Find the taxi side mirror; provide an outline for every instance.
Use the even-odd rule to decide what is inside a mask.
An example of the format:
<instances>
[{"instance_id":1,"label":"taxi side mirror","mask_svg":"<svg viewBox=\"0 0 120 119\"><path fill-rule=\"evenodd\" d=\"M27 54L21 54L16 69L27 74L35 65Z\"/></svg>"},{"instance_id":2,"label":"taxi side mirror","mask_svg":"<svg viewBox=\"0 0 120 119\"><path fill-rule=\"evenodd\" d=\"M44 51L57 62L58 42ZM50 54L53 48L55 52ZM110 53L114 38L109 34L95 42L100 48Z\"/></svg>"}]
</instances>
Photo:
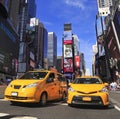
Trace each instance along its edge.
<instances>
[{"instance_id":1,"label":"taxi side mirror","mask_svg":"<svg viewBox=\"0 0 120 119\"><path fill-rule=\"evenodd\" d=\"M104 84L107 88L108 84L108 83L104 83Z\"/></svg>"}]
</instances>

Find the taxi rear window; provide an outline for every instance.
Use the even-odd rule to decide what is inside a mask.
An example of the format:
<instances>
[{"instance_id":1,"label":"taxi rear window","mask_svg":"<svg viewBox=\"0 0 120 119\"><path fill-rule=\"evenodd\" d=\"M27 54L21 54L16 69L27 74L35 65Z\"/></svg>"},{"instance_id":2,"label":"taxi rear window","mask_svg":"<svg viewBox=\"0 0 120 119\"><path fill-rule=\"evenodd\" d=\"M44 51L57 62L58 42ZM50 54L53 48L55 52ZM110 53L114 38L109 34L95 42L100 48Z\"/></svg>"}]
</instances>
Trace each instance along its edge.
<instances>
[{"instance_id":1,"label":"taxi rear window","mask_svg":"<svg viewBox=\"0 0 120 119\"><path fill-rule=\"evenodd\" d=\"M21 80L24 79L22 80L27 79L42 79L46 77L44 76L46 76L48 72L29 72L25 73L22 77L20 77Z\"/></svg>"}]
</instances>

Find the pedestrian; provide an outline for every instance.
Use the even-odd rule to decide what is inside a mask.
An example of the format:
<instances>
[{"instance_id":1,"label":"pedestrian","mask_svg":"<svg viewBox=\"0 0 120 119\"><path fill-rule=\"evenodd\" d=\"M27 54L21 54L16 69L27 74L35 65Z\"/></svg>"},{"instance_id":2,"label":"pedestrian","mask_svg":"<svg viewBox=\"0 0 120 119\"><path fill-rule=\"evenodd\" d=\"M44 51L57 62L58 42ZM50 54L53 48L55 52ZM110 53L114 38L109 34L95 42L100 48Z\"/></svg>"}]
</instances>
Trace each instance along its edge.
<instances>
[{"instance_id":1,"label":"pedestrian","mask_svg":"<svg viewBox=\"0 0 120 119\"><path fill-rule=\"evenodd\" d=\"M117 89L117 85L116 81L114 81L110 83L110 89L115 91Z\"/></svg>"}]
</instances>

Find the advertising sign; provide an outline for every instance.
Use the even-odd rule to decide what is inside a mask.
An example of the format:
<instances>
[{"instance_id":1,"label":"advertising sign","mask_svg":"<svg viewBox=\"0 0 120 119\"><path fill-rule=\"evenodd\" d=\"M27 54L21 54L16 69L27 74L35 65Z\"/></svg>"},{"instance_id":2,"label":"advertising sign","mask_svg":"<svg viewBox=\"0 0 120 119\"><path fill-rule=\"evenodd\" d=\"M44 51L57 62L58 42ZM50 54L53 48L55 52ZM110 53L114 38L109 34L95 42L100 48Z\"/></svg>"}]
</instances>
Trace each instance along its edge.
<instances>
[{"instance_id":1,"label":"advertising sign","mask_svg":"<svg viewBox=\"0 0 120 119\"><path fill-rule=\"evenodd\" d=\"M75 67L78 68L80 67L80 56L75 56Z\"/></svg>"},{"instance_id":2,"label":"advertising sign","mask_svg":"<svg viewBox=\"0 0 120 119\"><path fill-rule=\"evenodd\" d=\"M63 67L64 71L65 72L73 72L73 59L71 58L67 59L64 59L64 69Z\"/></svg>"},{"instance_id":3,"label":"advertising sign","mask_svg":"<svg viewBox=\"0 0 120 119\"><path fill-rule=\"evenodd\" d=\"M70 31L64 31L63 38L64 40L64 44L72 44L72 32Z\"/></svg>"},{"instance_id":4,"label":"advertising sign","mask_svg":"<svg viewBox=\"0 0 120 119\"><path fill-rule=\"evenodd\" d=\"M72 45L68 45L70 44L66 45L68 44L64 45L64 58L68 58L72 57Z\"/></svg>"}]
</instances>

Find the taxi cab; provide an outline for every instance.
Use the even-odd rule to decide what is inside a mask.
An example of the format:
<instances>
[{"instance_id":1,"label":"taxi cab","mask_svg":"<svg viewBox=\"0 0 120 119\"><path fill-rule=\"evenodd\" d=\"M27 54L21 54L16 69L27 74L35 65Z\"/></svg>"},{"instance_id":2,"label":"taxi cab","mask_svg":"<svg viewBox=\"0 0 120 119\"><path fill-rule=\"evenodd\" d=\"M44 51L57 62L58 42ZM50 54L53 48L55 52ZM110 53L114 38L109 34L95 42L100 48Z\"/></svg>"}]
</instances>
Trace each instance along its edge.
<instances>
[{"instance_id":1,"label":"taxi cab","mask_svg":"<svg viewBox=\"0 0 120 119\"><path fill-rule=\"evenodd\" d=\"M81 76L80 78L80 76L76 78L73 82L69 84L68 93L67 102L69 106L78 105L100 105L104 107L108 107L109 103L109 96L107 88L108 84L107 83L103 83L103 81L97 76Z\"/></svg>"},{"instance_id":2,"label":"taxi cab","mask_svg":"<svg viewBox=\"0 0 120 119\"><path fill-rule=\"evenodd\" d=\"M33 70L35 71L30 71L26 73L18 79L12 81L7 87L4 93L4 99L7 100L11 101L11 103L21 102L26 103L38 103L42 105L40 106L45 106L48 101L63 99L64 100L66 99L67 91L67 83L65 77L60 73L59 73L55 70Z\"/></svg>"}]
</instances>

